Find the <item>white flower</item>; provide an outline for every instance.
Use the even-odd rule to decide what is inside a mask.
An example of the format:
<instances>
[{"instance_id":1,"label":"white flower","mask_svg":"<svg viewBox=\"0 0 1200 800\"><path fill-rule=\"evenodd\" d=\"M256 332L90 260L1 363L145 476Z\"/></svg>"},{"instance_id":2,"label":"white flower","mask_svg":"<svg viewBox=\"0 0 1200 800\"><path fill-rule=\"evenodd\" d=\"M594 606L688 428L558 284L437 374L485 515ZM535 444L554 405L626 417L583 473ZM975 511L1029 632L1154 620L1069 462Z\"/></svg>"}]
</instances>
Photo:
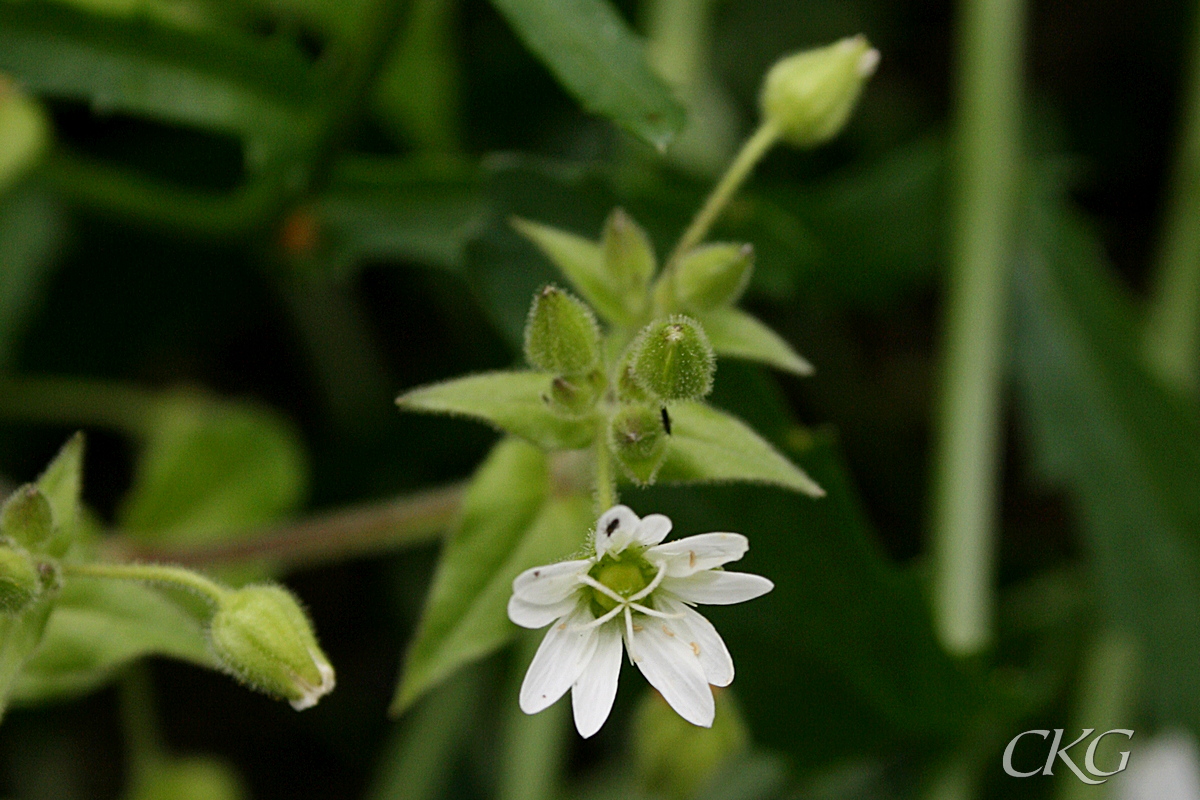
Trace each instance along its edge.
<instances>
[{"instance_id":1,"label":"white flower","mask_svg":"<svg viewBox=\"0 0 1200 800\"><path fill-rule=\"evenodd\" d=\"M740 559L748 549L747 537L734 533L709 532L660 545L672 528L671 519L657 513L640 520L628 507L618 504L600 516L594 536L594 554L590 558L561 562L525 571L515 579L507 613L514 623L533 630L553 623L531 663L520 691L520 708L530 715L544 710L571 688L576 728L585 739L596 733L610 714L617 689L622 644L645 677L686 721L709 728L714 719L714 702L709 684L726 687L734 677L734 664L722 639L710 622L691 607L696 604L731 604L753 599L773 589L773 583L762 576L720 570L721 565Z\"/></svg>"}]
</instances>

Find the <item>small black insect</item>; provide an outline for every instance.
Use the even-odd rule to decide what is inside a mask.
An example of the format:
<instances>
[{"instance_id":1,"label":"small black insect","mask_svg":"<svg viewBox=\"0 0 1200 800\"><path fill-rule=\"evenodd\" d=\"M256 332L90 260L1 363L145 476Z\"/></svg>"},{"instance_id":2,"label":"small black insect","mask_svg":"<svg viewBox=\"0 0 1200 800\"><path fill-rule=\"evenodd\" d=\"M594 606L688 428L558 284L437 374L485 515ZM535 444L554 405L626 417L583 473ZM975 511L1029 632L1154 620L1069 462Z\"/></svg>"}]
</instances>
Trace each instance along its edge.
<instances>
[{"instance_id":1,"label":"small black insect","mask_svg":"<svg viewBox=\"0 0 1200 800\"><path fill-rule=\"evenodd\" d=\"M614 518L606 527L606 535L610 535L618 528L620 523L618 519Z\"/></svg>"},{"instance_id":2,"label":"small black insect","mask_svg":"<svg viewBox=\"0 0 1200 800\"><path fill-rule=\"evenodd\" d=\"M663 427L668 436L672 434L671 426L671 421L666 407L661 407L661 416Z\"/></svg>"}]
</instances>

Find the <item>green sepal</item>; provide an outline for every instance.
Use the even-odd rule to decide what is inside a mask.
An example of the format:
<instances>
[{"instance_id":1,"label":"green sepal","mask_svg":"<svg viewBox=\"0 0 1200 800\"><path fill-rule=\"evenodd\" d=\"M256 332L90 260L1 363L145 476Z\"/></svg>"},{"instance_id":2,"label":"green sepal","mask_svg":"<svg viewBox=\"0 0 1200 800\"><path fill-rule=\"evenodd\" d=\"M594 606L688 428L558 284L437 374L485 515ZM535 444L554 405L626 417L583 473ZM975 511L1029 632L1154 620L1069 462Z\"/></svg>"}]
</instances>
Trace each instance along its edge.
<instances>
[{"instance_id":1,"label":"green sepal","mask_svg":"<svg viewBox=\"0 0 1200 800\"><path fill-rule=\"evenodd\" d=\"M27 484L17 489L7 500L0 511L0 533L10 538L24 547L36 549L46 542L51 536L53 527L53 514L49 501L35 484Z\"/></svg>"},{"instance_id":2,"label":"green sepal","mask_svg":"<svg viewBox=\"0 0 1200 800\"><path fill-rule=\"evenodd\" d=\"M584 299L605 319L621 324L631 324L632 316L623 303L621 288L615 284L605 265L603 248L597 243L574 234L524 219L515 218L511 221L515 229L539 248L543 253L563 274Z\"/></svg>"},{"instance_id":3,"label":"green sepal","mask_svg":"<svg viewBox=\"0 0 1200 800\"><path fill-rule=\"evenodd\" d=\"M37 564L24 548L0 543L0 614L19 614L30 606L42 592L43 587Z\"/></svg>"},{"instance_id":4,"label":"green sepal","mask_svg":"<svg viewBox=\"0 0 1200 800\"><path fill-rule=\"evenodd\" d=\"M643 330L632 345L632 372L637 383L651 396L667 401L693 400L707 395L712 389L715 364L713 349L701 325L694 319L680 314L652 323Z\"/></svg>"},{"instance_id":5,"label":"green sepal","mask_svg":"<svg viewBox=\"0 0 1200 800\"><path fill-rule=\"evenodd\" d=\"M393 714L402 713L431 688L441 683L459 668L490 653L506 642L516 630L507 617L506 606L512 591L512 580L525 569L565 558L582 547L593 518L590 498L577 494L548 497L550 478L548 459L543 452L516 438L499 442L472 479L463 501L460 520L445 543L415 638L409 649L391 710Z\"/></svg>"},{"instance_id":6,"label":"green sepal","mask_svg":"<svg viewBox=\"0 0 1200 800\"><path fill-rule=\"evenodd\" d=\"M753 270L754 251L750 244L712 243L693 248L680 259L671 278L679 307L694 312L701 312L735 303L742 295L748 284Z\"/></svg>"},{"instance_id":7,"label":"green sepal","mask_svg":"<svg viewBox=\"0 0 1200 800\"><path fill-rule=\"evenodd\" d=\"M547 450L583 448L595 437L595 425L582 419L571 419L555 413L548 402L548 392L552 377L543 372L517 372L495 372L472 375L418 388L401 395L396 402L404 410L467 416L489 423L502 430L523 438Z\"/></svg>"},{"instance_id":8,"label":"green sepal","mask_svg":"<svg viewBox=\"0 0 1200 800\"><path fill-rule=\"evenodd\" d=\"M636 315L642 311L647 301L647 288L656 271L656 258L653 245L645 231L621 208L617 208L609 216L604 227L601 240L605 267L622 296L626 308Z\"/></svg>"},{"instance_id":9,"label":"green sepal","mask_svg":"<svg viewBox=\"0 0 1200 800\"><path fill-rule=\"evenodd\" d=\"M666 454L668 435L665 430L664 417L668 412L664 409L637 405L625 405L611 419L607 428L608 446L620 465L637 484L645 486L653 482Z\"/></svg>"},{"instance_id":10,"label":"green sepal","mask_svg":"<svg viewBox=\"0 0 1200 800\"><path fill-rule=\"evenodd\" d=\"M773 484L814 497L824 496L824 490L804 472L738 418L702 403L691 402L674 405L670 410L672 432L668 442L666 458L658 474L658 481L670 483L720 482L739 481Z\"/></svg>"},{"instance_id":11,"label":"green sepal","mask_svg":"<svg viewBox=\"0 0 1200 800\"><path fill-rule=\"evenodd\" d=\"M218 666L211 653L204 630L211 610L194 596L164 591L142 583L89 577L73 577L66 582L56 600L40 646L25 665L13 688L13 701L24 705L79 696L110 682L129 661L148 655L162 655L216 670Z\"/></svg>"},{"instance_id":12,"label":"green sepal","mask_svg":"<svg viewBox=\"0 0 1200 800\"><path fill-rule=\"evenodd\" d=\"M589 374L580 376L558 376L551 380L549 392L550 403L556 412L567 417L584 417L591 414L605 386L605 380L601 371L597 370Z\"/></svg>"},{"instance_id":13,"label":"green sepal","mask_svg":"<svg viewBox=\"0 0 1200 800\"><path fill-rule=\"evenodd\" d=\"M42 550L55 557L62 557L78 538L82 528L80 510L80 501L83 457L85 444L84 435L80 431L69 439L36 482L37 487L46 498L51 508L54 524L52 536L46 543Z\"/></svg>"},{"instance_id":14,"label":"green sepal","mask_svg":"<svg viewBox=\"0 0 1200 800\"><path fill-rule=\"evenodd\" d=\"M537 292L531 305L524 336L524 351L527 360L534 369L566 375L577 375L590 372L600 360L600 331L591 310L583 303L557 287L549 284Z\"/></svg>"},{"instance_id":15,"label":"green sepal","mask_svg":"<svg viewBox=\"0 0 1200 800\"><path fill-rule=\"evenodd\" d=\"M716 355L760 362L800 376L812 375L815 369L809 362L795 352L788 342L755 317L739 309L729 307L714 309L703 314L699 318Z\"/></svg>"}]
</instances>

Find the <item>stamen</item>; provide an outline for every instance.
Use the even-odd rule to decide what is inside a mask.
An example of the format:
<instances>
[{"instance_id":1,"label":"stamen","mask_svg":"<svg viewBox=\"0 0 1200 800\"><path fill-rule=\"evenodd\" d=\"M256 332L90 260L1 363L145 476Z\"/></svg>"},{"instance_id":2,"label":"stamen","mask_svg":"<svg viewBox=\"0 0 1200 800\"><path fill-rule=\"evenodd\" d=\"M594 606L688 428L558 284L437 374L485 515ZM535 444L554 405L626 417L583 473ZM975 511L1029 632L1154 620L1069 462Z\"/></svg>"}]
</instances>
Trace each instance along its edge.
<instances>
[{"instance_id":1,"label":"stamen","mask_svg":"<svg viewBox=\"0 0 1200 800\"><path fill-rule=\"evenodd\" d=\"M627 633L626 644L628 650L631 663L636 663L639 659L636 655L633 646L633 638L634 628L632 620L632 616L628 605L624 605L624 613L626 624Z\"/></svg>"},{"instance_id":2,"label":"stamen","mask_svg":"<svg viewBox=\"0 0 1200 800\"><path fill-rule=\"evenodd\" d=\"M601 592L611 599L618 603L624 604L627 600L615 592L610 588L585 573L577 576L579 581Z\"/></svg>"},{"instance_id":3,"label":"stamen","mask_svg":"<svg viewBox=\"0 0 1200 800\"><path fill-rule=\"evenodd\" d=\"M585 624L572 626L571 631L584 631L598 626L612 619L622 611L622 606L617 606L597 619Z\"/></svg>"},{"instance_id":4,"label":"stamen","mask_svg":"<svg viewBox=\"0 0 1200 800\"><path fill-rule=\"evenodd\" d=\"M634 602L642 599L654 591L662 581L665 576L665 564L659 566L658 572L649 584L641 590L628 598L629 602Z\"/></svg>"},{"instance_id":5,"label":"stamen","mask_svg":"<svg viewBox=\"0 0 1200 800\"><path fill-rule=\"evenodd\" d=\"M656 610L636 603L630 602L630 607L639 612L649 616L667 619L678 619L686 616L682 613L668 613Z\"/></svg>"}]
</instances>

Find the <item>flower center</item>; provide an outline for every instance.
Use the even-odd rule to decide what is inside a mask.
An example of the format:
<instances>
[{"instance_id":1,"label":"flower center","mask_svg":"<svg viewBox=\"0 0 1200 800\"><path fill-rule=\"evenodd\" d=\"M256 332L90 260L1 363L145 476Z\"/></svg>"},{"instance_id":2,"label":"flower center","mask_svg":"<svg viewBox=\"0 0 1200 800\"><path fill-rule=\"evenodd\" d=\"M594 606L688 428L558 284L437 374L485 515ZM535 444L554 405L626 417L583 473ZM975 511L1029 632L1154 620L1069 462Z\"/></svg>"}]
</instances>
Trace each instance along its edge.
<instances>
[{"instance_id":1,"label":"flower center","mask_svg":"<svg viewBox=\"0 0 1200 800\"><path fill-rule=\"evenodd\" d=\"M642 568L634 563L603 560L592 572L592 576L600 583L622 597L629 597L647 586L648 581ZM609 611L616 607L617 602L609 596L596 589L592 589L594 603L604 611Z\"/></svg>"}]
</instances>

